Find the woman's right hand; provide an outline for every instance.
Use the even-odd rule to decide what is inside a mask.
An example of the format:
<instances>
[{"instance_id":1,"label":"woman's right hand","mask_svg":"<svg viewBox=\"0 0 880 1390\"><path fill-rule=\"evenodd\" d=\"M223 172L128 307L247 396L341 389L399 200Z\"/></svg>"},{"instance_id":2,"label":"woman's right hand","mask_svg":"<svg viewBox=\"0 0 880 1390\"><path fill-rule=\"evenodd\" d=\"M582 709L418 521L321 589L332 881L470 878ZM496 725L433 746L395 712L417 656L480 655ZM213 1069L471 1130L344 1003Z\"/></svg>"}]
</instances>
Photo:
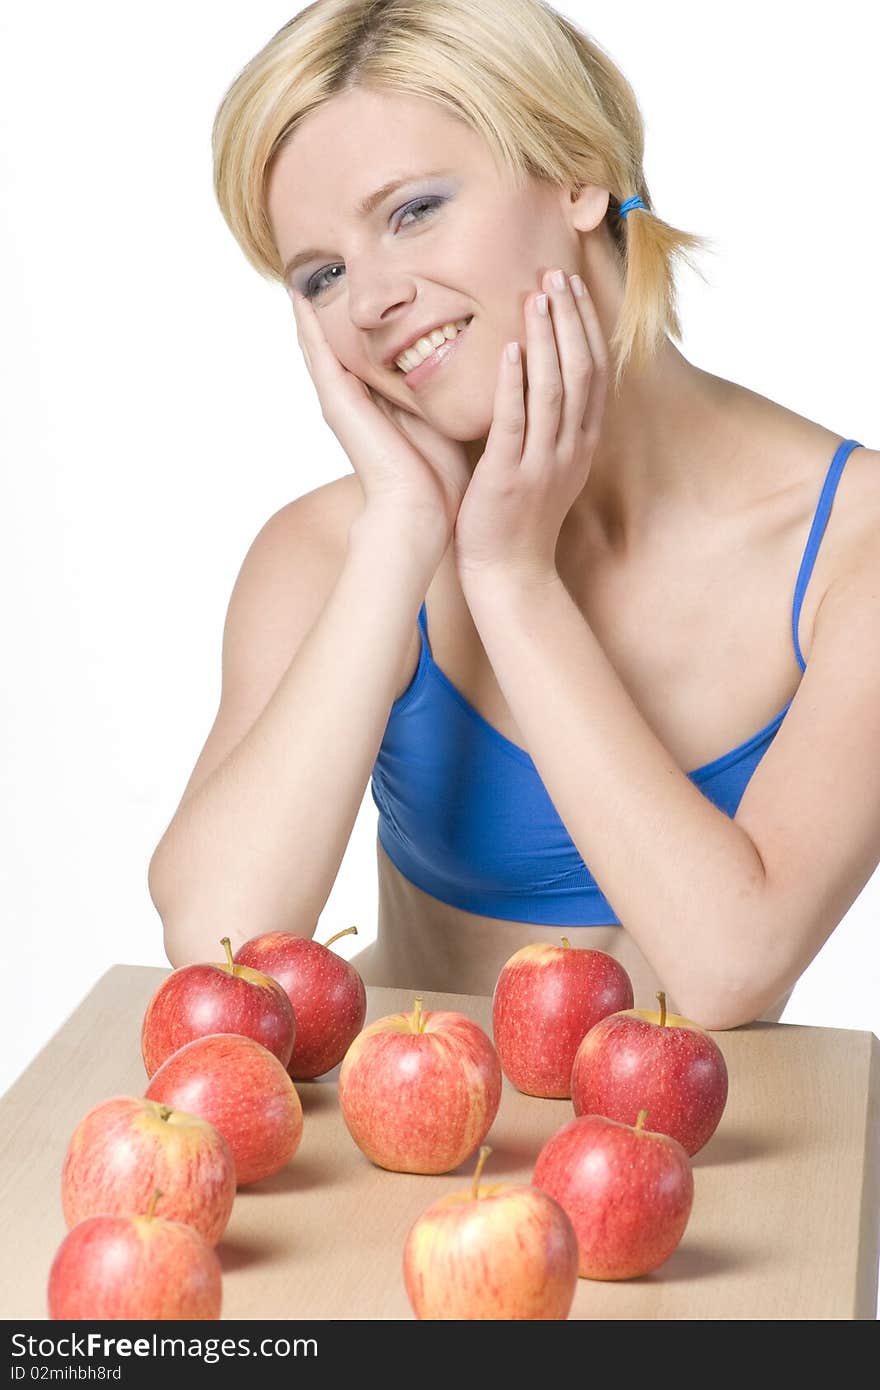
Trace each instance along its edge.
<instances>
[{"instance_id":1,"label":"woman's right hand","mask_svg":"<svg viewBox=\"0 0 880 1390\"><path fill-rule=\"evenodd\" d=\"M399 523L401 516L413 520L412 538L416 543L442 544L444 550L453 536L458 510L471 477L464 445L441 434L435 427L376 392L341 364L327 341L311 303L296 290L291 293L296 320L298 340L320 399L322 414L348 456L363 488L368 513L376 516L392 514Z\"/></svg>"}]
</instances>

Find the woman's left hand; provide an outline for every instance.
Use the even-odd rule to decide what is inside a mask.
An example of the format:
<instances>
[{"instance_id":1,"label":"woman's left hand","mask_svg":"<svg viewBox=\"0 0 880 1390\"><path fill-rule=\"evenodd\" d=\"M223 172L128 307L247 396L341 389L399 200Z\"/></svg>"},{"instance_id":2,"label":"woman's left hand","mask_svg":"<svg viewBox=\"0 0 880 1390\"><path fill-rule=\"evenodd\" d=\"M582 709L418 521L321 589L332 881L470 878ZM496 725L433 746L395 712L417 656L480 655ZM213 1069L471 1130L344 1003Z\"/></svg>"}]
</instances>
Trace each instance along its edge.
<instances>
[{"instance_id":1,"label":"woman's left hand","mask_svg":"<svg viewBox=\"0 0 880 1390\"><path fill-rule=\"evenodd\" d=\"M561 288L553 285L553 271L543 278L548 314L538 312L539 293L527 296L525 305L527 377L521 350L517 362L509 360L505 345L495 392L492 423L483 455L475 468L459 509L454 534L454 553L462 586L488 573L540 582L557 579L556 547L564 519L586 483L600 433L609 369L609 356L594 304L576 275Z\"/></svg>"}]
</instances>

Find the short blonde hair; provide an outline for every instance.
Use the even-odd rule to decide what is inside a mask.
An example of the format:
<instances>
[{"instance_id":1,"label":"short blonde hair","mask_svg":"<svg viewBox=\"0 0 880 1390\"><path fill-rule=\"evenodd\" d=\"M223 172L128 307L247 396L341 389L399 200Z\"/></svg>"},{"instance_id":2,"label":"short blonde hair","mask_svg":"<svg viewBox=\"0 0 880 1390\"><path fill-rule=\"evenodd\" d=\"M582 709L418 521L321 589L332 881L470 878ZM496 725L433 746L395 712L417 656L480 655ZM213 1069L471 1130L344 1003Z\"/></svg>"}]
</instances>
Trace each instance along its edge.
<instances>
[{"instance_id":1,"label":"short blonde hair","mask_svg":"<svg viewBox=\"0 0 880 1390\"><path fill-rule=\"evenodd\" d=\"M540 0L355 0L315 0L281 28L238 74L223 97L213 124L214 189L223 217L248 260L263 276L283 282L283 271L266 210L266 187L274 158L305 117L341 91L362 87L432 100L484 137L497 164L518 178L527 175L575 190L588 183L610 191L606 220L617 253L624 289L621 312L608 344L615 364L614 387L618 392L626 364L647 365L667 334L681 338L673 262L680 255L701 275L688 254L712 246L710 240L675 228L655 215L643 170L644 125L632 88L609 56L591 38ZM637 194L647 206L619 217L620 204Z\"/></svg>"}]
</instances>

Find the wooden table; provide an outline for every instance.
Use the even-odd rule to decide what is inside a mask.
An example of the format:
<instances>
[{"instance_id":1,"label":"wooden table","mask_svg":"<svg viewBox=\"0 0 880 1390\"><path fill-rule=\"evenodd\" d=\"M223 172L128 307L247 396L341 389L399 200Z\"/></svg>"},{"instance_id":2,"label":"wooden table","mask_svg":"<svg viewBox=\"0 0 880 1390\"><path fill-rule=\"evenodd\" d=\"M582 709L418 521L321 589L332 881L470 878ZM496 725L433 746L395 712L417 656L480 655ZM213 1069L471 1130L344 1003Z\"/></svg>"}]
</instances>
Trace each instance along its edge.
<instances>
[{"instance_id":1,"label":"wooden table","mask_svg":"<svg viewBox=\"0 0 880 1390\"><path fill-rule=\"evenodd\" d=\"M873 1033L779 1024L755 1024L715 1035L728 1061L729 1101L716 1134L694 1159L695 1193L691 1218L680 1246L661 1269L634 1281L579 1281L571 1316L580 1319L875 1319L880 1228L880 1045ZM402 1281L400 1252L414 1219L438 1196L469 1185L473 1159L448 1176L403 1175L378 1169L357 1150L342 1121L337 1102L337 1070L315 1082L297 1084L305 1112L301 1147L284 1171L238 1192L229 1225L218 1248L224 1272L223 1317L248 1319L406 1319L412 1316ZM0 1318L47 1318L45 1291L52 1258L65 1233L60 1201L60 1173L70 1135L88 1108L116 1094L142 1095L147 1083L139 1049L140 1025L148 1000L169 971L119 964L108 971L0 1102L0 1248L7 1252L0 1271ZM487 1180L527 1183L542 1142L573 1115L570 1102L537 1099L520 1094L505 1080L499 1113L487 1140L493 1148ZM489 998L425 994L425 1008L457 1008L492 1033ZM368 1021L413 1006L409 991L368 988Z\"/></svg>"}]
</instances>

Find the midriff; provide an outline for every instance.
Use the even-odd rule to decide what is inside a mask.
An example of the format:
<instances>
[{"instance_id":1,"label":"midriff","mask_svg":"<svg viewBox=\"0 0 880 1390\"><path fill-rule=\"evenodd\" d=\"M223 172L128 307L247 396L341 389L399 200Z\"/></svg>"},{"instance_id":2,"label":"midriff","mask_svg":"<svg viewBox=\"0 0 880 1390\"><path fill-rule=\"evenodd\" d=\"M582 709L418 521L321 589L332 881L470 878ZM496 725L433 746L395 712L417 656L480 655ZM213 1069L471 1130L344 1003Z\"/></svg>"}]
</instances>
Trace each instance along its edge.
<instances>
[{"instance_id":1,"label":"midriff","mask_svg":"<svg viewBox=\"0 0 880 1390\"><path fill-rule=\"evenodd\" d=\"M657 991L665 988L627 930L615 924L587 927L552 927L485 917L458 909L422 892L398 871L377 839L378 899L378 940L351 959L367 984L412 989L414 993L445 992L491 996L501 967L516 950L533 943L560 944L564 935L572 946L607 951L624 966L633 983L635 1007L655 1008ZM761 1016L766 1021L778 1021L788 998L788 993ZM674 998L667 992L667 1009L680 1012Z\"/></svg>"}]
</instances>

